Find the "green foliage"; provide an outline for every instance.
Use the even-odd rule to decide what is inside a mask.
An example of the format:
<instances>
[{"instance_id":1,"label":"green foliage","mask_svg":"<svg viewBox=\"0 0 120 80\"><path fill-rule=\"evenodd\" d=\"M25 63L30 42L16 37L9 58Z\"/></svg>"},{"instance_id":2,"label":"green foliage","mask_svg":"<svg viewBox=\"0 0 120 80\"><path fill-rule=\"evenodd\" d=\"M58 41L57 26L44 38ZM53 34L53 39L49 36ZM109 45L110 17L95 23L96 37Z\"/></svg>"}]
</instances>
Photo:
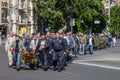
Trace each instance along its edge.
<instances>
[{"instance_id":1,"label":"green foliage","mask_svg":"<svg viewBox=\"0 0 120 80\"><path fill-rule=\"evenodd\" d=\"M51 27L51 30L56 30L56 31L62 27L63 27L64 23L64 20L61 12L57 10L55 6L56 2L56 0L32 0L36 7L36 13L39 15L44 27L48 26Z\"/></svg>"},{"instance_id":2,"label":"green foliage","mask_svg":"<svg viewBox=\"0 0 120 80\"><path fill-rule=\"evenodd\" d=\"M83 19L85 23L83 24L86 26L86 30L87 29L92 27L92 32L96 32L94 33L100 32L105 28L105 24L107 19L107 15L103 15L102 12L102 11L104 8L103 4L102 4L101 0L86 0L88 1L86 5L85 11L83 12L82 12L81 16L82 14L82 19ZM95 24L94 23L95 20L99 20L100 22L101 23L97 25Z\"/></svg>"},{"instance_id":3,"label":"green foliage","mask_svg":"<svg viewBox=\"0 0 120 80\"><path fill-rule=\"evenodd\" d=\"M109 29L111 33L118 31L120 31L120 7L119 6L115 6L111 8L111 12L109 13L111 13L110 18L110 24L108 25L110 25Z\"/></svg>"},{"instance_id":4,"label":"green foliage","mask_svg":"<svg viewBox=\"0 0 120 80\"><path fill-rule=\"evenodd\" d=\"M70 22L70 18L75 18L76 23L75 30L76 28L78 29L73 31L76 32L82 32L86 33L88 29L92 26L93 30L93 32L97 32L101 32L104 28L106 22L107 16L102 14L102 9L103 11L104 7L102 3L102 0L33 0L33 2L36 6L36 11L39 16L40 16L42 21L44 22L45 26L50 26L53 31L57 31L59 29L64 26L68 26L68 28L70 28L69 24ZM100 20L100 25L94 25L94 21L96 20ZM81 24L81 20L84 20L84 24ZM99 28L99 31L98 30Z\"/></svg>"}]
</instances>

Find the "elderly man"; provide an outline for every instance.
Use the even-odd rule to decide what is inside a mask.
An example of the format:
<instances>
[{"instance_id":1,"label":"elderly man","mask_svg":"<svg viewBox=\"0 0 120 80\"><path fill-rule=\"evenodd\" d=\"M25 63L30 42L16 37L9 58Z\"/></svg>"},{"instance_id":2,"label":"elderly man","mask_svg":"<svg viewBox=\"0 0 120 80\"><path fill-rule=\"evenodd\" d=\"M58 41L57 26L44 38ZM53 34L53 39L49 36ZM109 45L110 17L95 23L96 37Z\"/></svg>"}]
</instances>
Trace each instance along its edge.
<instances>
[{"instance_id":1,"label":"elderly man","mask_svg":"<svg viewBox=\"0 0 120 80\"><path fill-rule=\"evenodd\" d=\"M12 44L13 40L14 42L15 40L14 32L11 31L9 37L8 35L7 40L5 45L5 49L8 55L8 66L11 67L12 67L13 63L13 55L10 48Z\"/></svg>"}]
</instances>

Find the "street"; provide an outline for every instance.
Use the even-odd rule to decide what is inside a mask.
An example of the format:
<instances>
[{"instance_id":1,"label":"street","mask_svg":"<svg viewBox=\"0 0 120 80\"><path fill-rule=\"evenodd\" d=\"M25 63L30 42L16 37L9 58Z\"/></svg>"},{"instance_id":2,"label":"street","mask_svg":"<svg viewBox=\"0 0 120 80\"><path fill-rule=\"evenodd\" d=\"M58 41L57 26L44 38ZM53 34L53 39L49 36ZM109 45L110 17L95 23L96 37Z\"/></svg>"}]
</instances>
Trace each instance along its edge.
<instances>
[{"instance_id":1,"label":"street","mask_svg":"<svg viewBox=\"0 0 120 80\"><path fill-rule=\"evenodd\" d=\"M7 55L4 50L4 46L0 46L0 80L119 80L120 74L120 43L117 43L116 47L104 49L103 50L95 51L93 55L90 55L88 54L84 56L80 56L71 63L73 64L69 64L65 71L59 72L55 71L55 72L51 70L46 71L46 72L40 69L36 70L30 70L27 68L23 68L22 70L18 71L15 70L17 69L8 68L7 59Z\"/></svg>"}]
</instances>

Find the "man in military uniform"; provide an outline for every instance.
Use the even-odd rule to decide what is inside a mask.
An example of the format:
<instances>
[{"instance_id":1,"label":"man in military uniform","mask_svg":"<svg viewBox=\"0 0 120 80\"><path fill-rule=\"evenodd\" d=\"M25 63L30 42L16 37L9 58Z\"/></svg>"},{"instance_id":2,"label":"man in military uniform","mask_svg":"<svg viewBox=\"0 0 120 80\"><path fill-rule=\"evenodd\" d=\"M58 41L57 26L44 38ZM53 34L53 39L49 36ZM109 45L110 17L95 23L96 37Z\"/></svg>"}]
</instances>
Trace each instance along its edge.
<instances>
[{"instance_id":1,"label":"man in military uniform","mask_svg":"<svg viewBox=\"0 0 120 80\"><path fill-rule=\"evenodd\" d=\"M53 63L52 60L52 52L51 51L53 38L51 37L51 33L49 32L47 32L46 37L46 41L49 42L49 46L48 59L48 67L50 68Z\"/></svg>"},{"instance_id":2,"label":"man in military uniform","mask_svg":"<svg viewBox=\"0 0 120 80\"><path fill-rule=\"evenodd\" d=\"M7 40L5 45L5 49L8 55L8 66L11 67L13 66L13 55L10 48L12 44L13 40L14 42L15 40L14 32L11 31L9 36L7 36Z\"/></svg>"},{"instance_id":3,"label":"man in military uniform","mask_svg":"<svg viewBox=\"0 0 120 80\"><path fill-rule=\"evenodd\" d=\"M64 54L66 54L67 50L67 44L65 40L65 39L60 37L60 33L57 32L56 34L56 38L54 39L53 40L52 44L53 58L52 56L53 60L53 65L54 67L53 68L54 72L57 68L58 72L61 72L64 68L64 62L65 64L64 60L65 61L64 57L65 59Z\"/></svg>"}]
</instances>

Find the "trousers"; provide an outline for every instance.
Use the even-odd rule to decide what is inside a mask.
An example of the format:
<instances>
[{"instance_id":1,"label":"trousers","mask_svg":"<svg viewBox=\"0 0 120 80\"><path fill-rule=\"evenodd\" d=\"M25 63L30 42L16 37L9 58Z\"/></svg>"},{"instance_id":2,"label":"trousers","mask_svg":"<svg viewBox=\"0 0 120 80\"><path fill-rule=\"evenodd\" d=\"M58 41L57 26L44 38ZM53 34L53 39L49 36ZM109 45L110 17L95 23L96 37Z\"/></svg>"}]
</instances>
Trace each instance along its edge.
<instances>
[{"instance_id":1,"label":"trousers","mask_svg":"<svg viewBox=\"0 0 120 80\"><path fill-rule=\"evenodd\" d=\"M11 66L13 65L13 55L11 51L9 49L7 55L8 53L8 65Z\"/></svg>"},{"instance_id":2,"label":"trousers","mask_svg":"<svg viewBox=\"0 0 120 80\"><path fill-rule=\"evenodd\" d=\"M14 61L16 68L20 68L20 62L21 56L19 52L15 52L14 55Z\"/></svg>"},{"instance_id":3,"label":"trousers","mask_svg":"<svg viewBox=\"0 0 120 80\"><path fill-rule=\"evenodd\" d=\"M59 69L65 68L64 67L65 59L64 55L64 51L62 50L63 51L55 52L53 54L53 58L52 56L53 62L53 66L58 68Z\"/></svg>"}]
</instances>

